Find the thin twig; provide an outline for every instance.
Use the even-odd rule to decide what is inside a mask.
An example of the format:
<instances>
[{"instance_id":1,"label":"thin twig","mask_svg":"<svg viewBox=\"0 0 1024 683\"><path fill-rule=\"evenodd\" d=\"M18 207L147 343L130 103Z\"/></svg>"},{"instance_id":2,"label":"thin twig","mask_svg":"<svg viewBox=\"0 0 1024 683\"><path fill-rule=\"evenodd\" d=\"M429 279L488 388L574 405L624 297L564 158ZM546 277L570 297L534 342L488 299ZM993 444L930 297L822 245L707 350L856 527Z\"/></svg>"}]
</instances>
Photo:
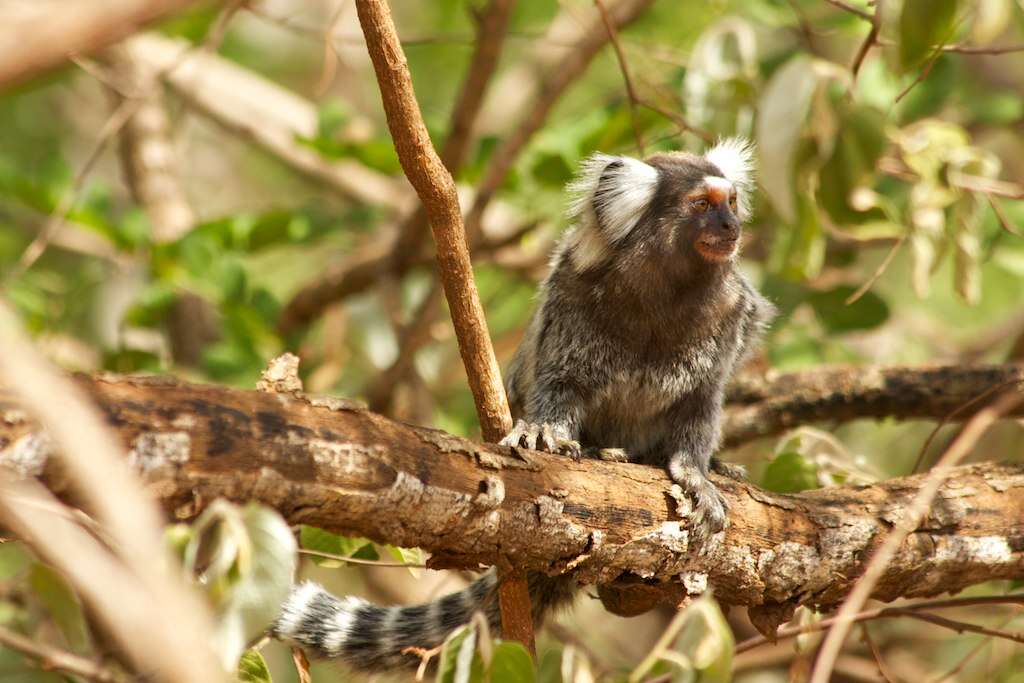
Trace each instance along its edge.
<instances>
[{"instance_id":1,"label":"thin twig","mask_svg":"<svg viewBox=\"0 0 1024 683\"><path fill-rule=\"evenodd\" d=\"M851 5L843 0L826 0L830 4L872 23L874 19L871 13Z\"/></svg>"},{"instance_id":2,"label":"thin twig","mask_svg":"<svg viewBox=\"0 0 1024 683\"><path fill-rule=\"evenodd\" d=\"M879 675L888 683L893 683L892 679L888 674L886 670L887 668L884 664L882 654L870 633L869 626L865 623L861 623L861 630L864 640L868 647L877 668Z\"/></svg>"},{"instance_id":3,"label":"thin twig","mask_svg":"<svg viewBox=\"0 0 1024 683\"><path fill-rule=\"evenodd\" d=\"M930 446L943 426L947 424L952 420L991 396L1016 385L1024 385L1024 379L1014 379L994 385L960 405L942 417L933 429L923 444L912 468L910 473L917 473Z\"/></svg>"},{"instance_id":4,"label":"thin twig","mask_svg":"<svg viewBox=\"0 0 1024 683\"><path fill-rule=\"evenodd\" d=\"M22 653L38 661L40 668L45 671L57 671L78 676L97 683L117 683L125 678L97 662L64 650L42 643L36 642L22 635L0 626L0 645Z\"/></svg>"},{"instance_id":5,"label":"thin twig","mask_svg":"<svg viewBox=\"0 0 1024 683\"><path fill-rule=\"evenodd\" d=\"M894 103L898 103L918 84L927 78L938 59L942 56L943 52L941 45L933 49L933 53L914 79L911 83L906 86L895 98Z\"/></svg>"},{"instance_id":6,"label":"thin twig","mask_svg":"<svg viewBox=\"0 0 1024 683\"><path fill-rule=\"evenodd\" d=\"M638 152L641 157L647 156L637 115L638 96L634 87L629 68L625 55L612 19L602 0L593 0L598 9L612 45L620 68L627 93L632 125Z\"/></svg>"},{"instance_id":7,"label":"thin twig","mask_svg":"<svg viewBox=\"0 0 1024 683\"><path fill-rule=\"evenodd\" d=\"M918 527L929 509L931 502L948 475L950 468L966 456L988 428L1006 412L1021 402L1024 395L1018 391L1010 391L993 404L976 413L964 426L957 437L932 469L921 488L903 512L904 518L892 528L869 561L865 570L837 614L836 621L823 642L811 679L811 683L825 683L829 680L837 657L852 623L852 619L861 609L888 565L907 536Z\"/></svg>"},{"instance_id":8,"label":"thin twig","mask_svg":"<svg viewBox=\"0 0 1024 683\"><path fill-rule=\"evenodd\" d=\"M295 667L299 683L312 683L312 677L310 671L310 664L305 654L301 648L295 647L291 647L291 654L294 666Z\"/></svg>"},{"instance_id":9,"label":"thin twig","mask_svg":"<svg viewBox=\"0 0 1024 683\"><path fill-rule=\"evenodd\" d=\"M973 606L1024 605L1024 592L1000 596L983 596L926 600L896 607L881 607L862 611L853 617L852 622L860 622L904 616L917 610L932 609L960 608ZM779 629L771 640L762 635L755 636L738 644L735 649L736 655L779 640L789 639L802 635L827 630L839 620L838 615L797 626L787 626Z\"/></svg>"},{"instance_id":10,"label":"thin twig","mask_svg":"<svg viewBox=\"0 0 1024 683\"><path fill-rule=\"evenodd\" d=\"M991 639L987 638L982 638L979 643L966 654L950 669L944 674L929 683L941 683L955 676L985 647L991 644ZM1003 622L999 629L1004 629L1016 619L1019 617L1020 612L1019 612Z\"/></svg>"},{"instance_id":11,"label":"thin twig","mask_svg":"<svg viewBox=\"0 0 1024 683\"><path fill-rule=\"evenodd\" d=\"M884 273L891 263L896 254L905 242L907 236L901 235L897 240L881 263L870 278L863 284L844 301L844 305L851 305L864 295Z\"/></svg>"},{"instance_id":12,"label":"thin twig","mask_svg":"<svg viewBox=\"0 0 1024 683\"><path fill-rule=\"evenodd\" d=\"M309 549L301 548L298 551L299 554L328 559L355 565L384 567L395 568L419 568L424 569L428 567L425 563L417 563L377 560L370 560L341 555Z\"/></svg>"},{"instance_id":13,"label":"thin twig","mask_svg":"<svg viewBox=\"0 0 1024 683\"><path fill-rule=\"evenodd\" d=\"M859 47L850 68L853 82L855 82L865 58L872 47L877 44L877 41L881 27L881 22L880 15L881 9L880 5L882 0L878 0L874 13L871 16L871 28L863 41Z\"/></svg>"},{"instance_id":14,"label":"thin twig","mask_svg":"<svg viewBox=\"0 0 1024 683\"><path fill-rule=\"evenodd\" d=\"M118 133L137 110L140 104L139 100L125 99L116 108L108 118L101 129L90 151L76 173L71 185L61 196L46 222L37 235L23 251L16 264L11 267L6 276L8 283L18 278L34 264L44 253L54 233L62 226L77 203L85 182L110 140Z\"/></svg>"},{"instance_id":15,"label":"thin twig","mask_svg":"<svg viewBox=\"0 0 1024 683\"><path fill-rule=\"evenodd\" d=\"M1024 237L1024 234L1014 227L996 197L990 193L984 193L999 223L1003 230L1017 237Z\"/></svg>"}]
</instances>

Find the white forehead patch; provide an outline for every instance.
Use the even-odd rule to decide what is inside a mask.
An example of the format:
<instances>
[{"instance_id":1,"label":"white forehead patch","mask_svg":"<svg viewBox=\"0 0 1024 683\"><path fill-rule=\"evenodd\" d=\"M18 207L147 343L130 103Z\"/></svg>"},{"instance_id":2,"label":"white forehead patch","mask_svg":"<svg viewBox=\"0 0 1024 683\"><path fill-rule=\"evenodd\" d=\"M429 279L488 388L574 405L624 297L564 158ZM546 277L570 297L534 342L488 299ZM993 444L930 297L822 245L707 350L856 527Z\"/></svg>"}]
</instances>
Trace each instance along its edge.
<instances>
[{"instance_id":1,"label":"white forehead patch","mask_svg":"<svg viewBox=\"0 0 1024 683\"><path fill-rule=\"evenodd\" d=\"M732 182L737 191L740 218L745 219L749 217L751 195L754 188L754 148L751 142L745 138L729 138L721 140L704 155L706 160L715 165L722 173L725 178Z\"/></svg>"},{"instance_id":2,"label":"white forehead patch","mask_svg":"<svg viewBox=\"0 0 1024 683\"><path fill-rule=\"evenodd\" d=\"M733 191L733 183L730 181L724 178L716 176L706 176L702 179L704 183L708 188L720 190L728 195Z\"/></svg>"}]
</instances>

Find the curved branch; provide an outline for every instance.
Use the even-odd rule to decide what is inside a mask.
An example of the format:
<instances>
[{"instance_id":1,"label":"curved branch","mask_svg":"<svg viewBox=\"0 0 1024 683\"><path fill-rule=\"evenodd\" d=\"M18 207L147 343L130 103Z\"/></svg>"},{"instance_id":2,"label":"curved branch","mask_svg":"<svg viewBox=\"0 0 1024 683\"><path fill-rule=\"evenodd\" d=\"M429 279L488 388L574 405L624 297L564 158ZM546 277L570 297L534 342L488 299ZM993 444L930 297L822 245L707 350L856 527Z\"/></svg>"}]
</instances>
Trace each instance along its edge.
<instances>
[{"instance_id":1,"label":"curved branch","mask_svg":"<svg viewBox=\"0 0 1024 683\"><path fill-rule=\"evenodd\" d=\"M794 427L816 421L844 422L861 418L942 418L989 392L995 387L1024 381L1024 364L972 365L829 367L782 374L770 372L763 376L744 375L736 379L729 389L723 430L725 446L735 446L760 437L775 435ZM964 420L987 403L979 401L957 417ZM1024 407L1019 406L1008 414L1024 417Z\"/></svg>"},{"instance_id":2,"label":"curved branch","mask_svg":"<svg viewBox=\"0 0 1024 683\"><path fill-rule=\"evenodd\" d=\"M279 510L291 524L303 523L399 545L419 546L433 553L432 566L471 566L496 563L504 555L523 568L553 573L575 570L581 581L612 585L601 596L617 613L637 613L661 600L678 601L709 586L732 604L754 606L760 618L779 624L798 603L827 608L840 602L856 582L878 542L917 493L923 475L865 486L832 488L793 495L771 494L745 483L715 479L731 505L730 526L705 555L690 555L682 506L665 474L657 468L566 458L475 443L440 431L397 423L341 400L245 391L156 380L105 377L81 380L124 440L154 495L178 518L190 518L216 497L265 503ZM1024 578L1024 464L984 464L957 468L934 500L924 523L907 537L871 595L881 600L940 594L992 579ZM22 470L44 473L48 486L64 494L57 461L45 460L36 427L0 403L0 462L22 463Z\"/></svg>"}]
</instances>

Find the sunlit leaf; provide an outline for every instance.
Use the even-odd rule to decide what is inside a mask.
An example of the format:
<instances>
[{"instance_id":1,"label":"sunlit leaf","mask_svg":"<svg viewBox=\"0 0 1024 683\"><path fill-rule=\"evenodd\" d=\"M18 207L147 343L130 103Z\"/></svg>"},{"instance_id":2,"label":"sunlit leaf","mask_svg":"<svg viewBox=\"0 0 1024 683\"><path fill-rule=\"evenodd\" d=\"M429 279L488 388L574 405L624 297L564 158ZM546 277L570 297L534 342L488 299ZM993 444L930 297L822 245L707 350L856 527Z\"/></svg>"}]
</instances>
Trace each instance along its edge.
<instances>
[{"instance_id":1,"label":"sunlit leaf","mask_svg":"<svg viewBox=\"0 0 1024 683\"><path fill-rule=\"evenodd\" d=\"M817 472L817 467L797 452L785 452L776 456L768 465L763 475L762 486L768 490L783 493L794 493L819 487Z\"/></svg>"},{"instance_id":2,"label":"sunlit leaf","mask_svg":"<svg viewBox=\"0 0 1024 683\"><path fill-rule=\"evenodd\" d=\"M693 668L701 674L700 680L710 683L726 683L731 680L732 661L735 644L732 632L716 601L708 595L703 595L686 607L687 614L673 649L686 657L692 664Z\"/></svg>"},{"instance_id":3,"label":"sunlit leaf","mask_svg":"<svg viewBox=\"0 0 1024 683\"><path fill-rule=\"evenodd\" d=\"M362 538L351 538L335 534L319 528L303 524L300 528L300 544L302 548L344 557L358 557L362 559L377 559L377 554L369 540ZM310 555L309 558L317 565L334 568L343 566L343 562L326 558L320 558Z\"/></svg>"},{"instance_id":4,"label":"sunlit leaf","mask_svg":"<svg viewBox=\"0 0 1024 683\"><path fill-rule=\"evenodd\" d=\"M782 218L788 222L796 221L796 209L794 205L793 164L797 145L818 83L818 79L811 60L802 56L793 58L777 71L767 85L760 101L756 135L761 166L760 179L769 199Z\"/></svg>"},{"instance_id":5,"label":"sunlit leaf","mask_svg":"<svg viewBox=\"0 0 1024 683\"><path fill-rule=\"evenodd\" d=\"M255 650L248 650L242 654L238 663L236 679L241 683L272 683L271 674L268 667L261 654Z\"/></svg>"},{"instance_id":6,"label":"sunlit leaf","mask_svg":"<svg viewBox=\"0 0 1024 683\"><path fill-rule=\"evenodd\" d=\"M439 657L436 679L436 683L477 683L484 680L483 662L476 652L477 633L474 626L470 624L453 631L446 639Z\"/></svg>"},{"instance_id":7,"label":"sunlit leaf","mask_svg":"<svg viewBox=\"0 0 1024 683\"><path fill-rule=\"evenodd\" d=\"M239 507L223 501L217 501L206 509L196 522L194 536L185 551L185 566L198 576L214 608L218 618L215 634L215 646L227 670L232 668L248 642L261 633L277 615L277 611L291 589L296 561L296 545L290 529L277 512L256 504Z\"/></svg>"}]
</instances>

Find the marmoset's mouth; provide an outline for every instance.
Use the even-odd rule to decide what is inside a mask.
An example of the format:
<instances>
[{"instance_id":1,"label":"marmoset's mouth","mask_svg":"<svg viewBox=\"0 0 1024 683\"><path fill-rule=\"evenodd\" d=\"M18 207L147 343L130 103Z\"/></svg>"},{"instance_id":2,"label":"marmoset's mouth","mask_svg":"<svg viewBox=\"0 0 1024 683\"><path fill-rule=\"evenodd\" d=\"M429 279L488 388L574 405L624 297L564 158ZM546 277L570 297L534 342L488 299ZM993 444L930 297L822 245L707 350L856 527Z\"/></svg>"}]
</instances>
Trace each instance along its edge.
<instances>
[{"instance_id":1,"label":"marmoset's mouth","mask_svg":"<svg viewBox=\"0 0 1024 683\"><path fill-rule=\"evenodd\" d=\"M702 237L696 241L695 247L699 254L707 260L714 262L719 262L729 260L735 255L739 242L738 238L726 238Z\"/></svg>"}]
</instances>

